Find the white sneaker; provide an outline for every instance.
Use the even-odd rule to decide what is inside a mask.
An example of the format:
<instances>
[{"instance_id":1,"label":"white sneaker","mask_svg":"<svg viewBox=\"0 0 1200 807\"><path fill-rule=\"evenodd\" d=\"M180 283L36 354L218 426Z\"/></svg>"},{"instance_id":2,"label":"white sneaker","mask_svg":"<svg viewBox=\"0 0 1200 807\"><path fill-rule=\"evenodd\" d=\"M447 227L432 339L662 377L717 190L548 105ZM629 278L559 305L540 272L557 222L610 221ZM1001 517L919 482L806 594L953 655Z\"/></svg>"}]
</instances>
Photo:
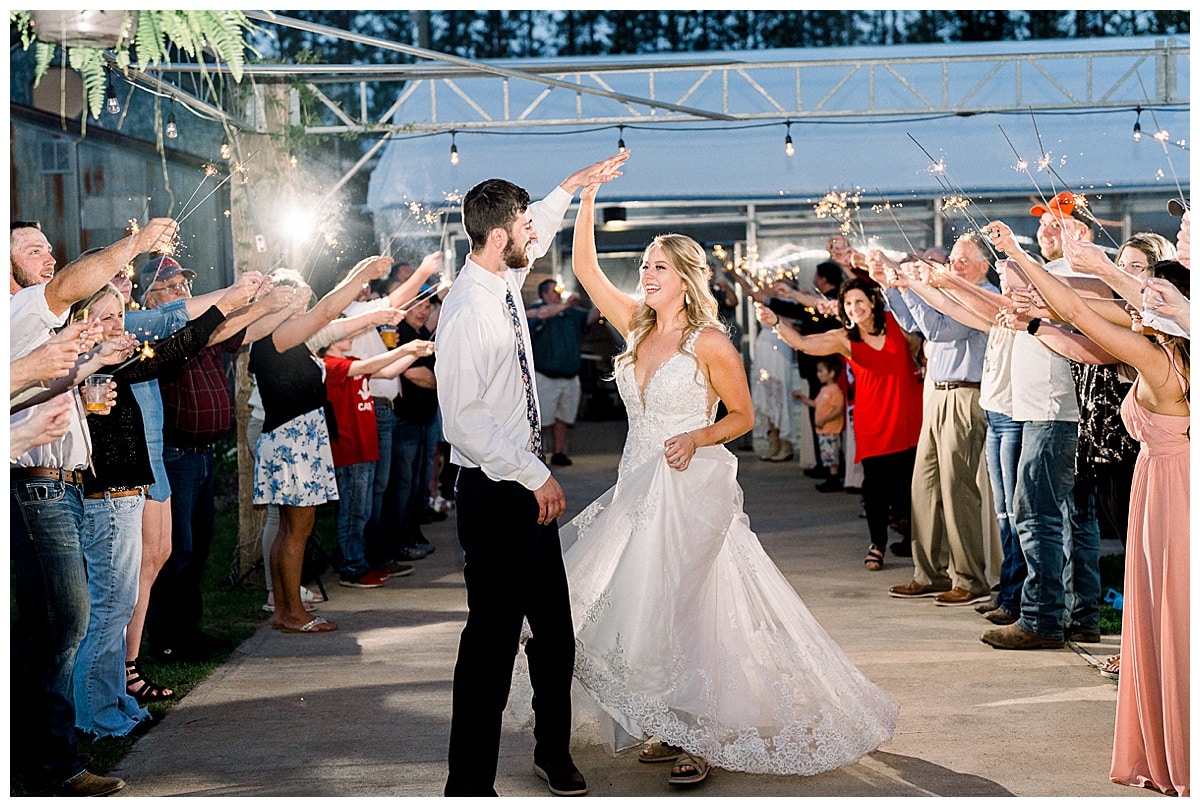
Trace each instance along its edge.
<instances>
[{"instance_id":1,"label":"white sneaker","mask_svg":"<svg viewBox=\"0 0 1200 807\"><path fill-rule=\"evenodd\" d=\"M311 591L302 585L300 589L302 603L315 603L324 602L326 598L322 595Z\"/></svg>"}]
</instances>

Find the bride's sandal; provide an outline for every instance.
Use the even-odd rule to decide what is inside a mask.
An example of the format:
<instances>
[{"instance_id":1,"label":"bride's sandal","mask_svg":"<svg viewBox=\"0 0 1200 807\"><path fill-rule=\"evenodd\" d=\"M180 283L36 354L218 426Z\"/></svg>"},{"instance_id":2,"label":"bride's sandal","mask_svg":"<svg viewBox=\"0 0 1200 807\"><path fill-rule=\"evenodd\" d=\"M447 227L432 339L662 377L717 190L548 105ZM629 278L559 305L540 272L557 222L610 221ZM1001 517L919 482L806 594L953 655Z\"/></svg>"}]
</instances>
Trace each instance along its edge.
<instances>
[{"instance_id":1,"label":"bride's sandal","mask_svg":"<svg viewBox=\"0 0 1200 807\"><path fill-rule=\"evenodd\" d=\"M704 781L709 773L710 767L706 761L702 759L689 754L683 754L673 767L668 781L670 785L681 786L697 785Z\"/></svg>"},{"instance_id":2,"label":"bride's sandal","mask_svg":"<svg viewBox=\"0 0 1200 807\"><path fill-rule=\"evenodd\" d=\"M658 740L652 740L644 745L638 755L638 761L645 763L654 763L673 762L684 753L680 748L663 743Z\"/></svg>"}]
</instances>

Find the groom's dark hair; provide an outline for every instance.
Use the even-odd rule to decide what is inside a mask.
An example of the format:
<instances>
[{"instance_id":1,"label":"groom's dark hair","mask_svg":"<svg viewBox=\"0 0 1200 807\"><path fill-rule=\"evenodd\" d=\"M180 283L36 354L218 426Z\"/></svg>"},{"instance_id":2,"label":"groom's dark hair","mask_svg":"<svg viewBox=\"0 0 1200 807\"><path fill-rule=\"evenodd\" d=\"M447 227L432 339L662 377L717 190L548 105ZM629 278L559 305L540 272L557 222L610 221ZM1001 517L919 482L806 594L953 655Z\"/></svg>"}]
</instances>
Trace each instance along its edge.
<instances>
[{"instance_id":1,"label":"groom's dark hair","mask_svg":"<svg viewBox=\"0 0 1200 807\"><path fill-rule=\"evenodd\" d=\"M495 228L506 229L515 218L524 213L530 203L530 196L526 190L506 180L493 178L479 183L468 191L462 201L462 220L472 251L482 247L489 233Z\"/></svg>"}]
</instances>

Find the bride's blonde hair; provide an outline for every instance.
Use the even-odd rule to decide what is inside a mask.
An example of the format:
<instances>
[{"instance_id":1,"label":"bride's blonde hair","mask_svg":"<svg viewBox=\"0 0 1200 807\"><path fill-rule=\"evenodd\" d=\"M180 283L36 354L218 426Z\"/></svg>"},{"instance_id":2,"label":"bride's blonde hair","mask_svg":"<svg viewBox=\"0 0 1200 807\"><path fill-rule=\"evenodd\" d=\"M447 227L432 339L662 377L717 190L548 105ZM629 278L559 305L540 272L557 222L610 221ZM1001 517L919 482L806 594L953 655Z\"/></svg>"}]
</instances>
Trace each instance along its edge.
<instances>
[{"instance_id":1,"label":"bride's blonde hair","mask_svg":"<svg viewBox=\"0 0 1200 807\"><path fill-rule=\"evenodd\" d=\"M643 253L641 264L644 271L651 250L658 246L664 252L668 264L682 280L685 291L685 305L686 322L678 345L681 351L691 334L707 329L718 329L724 334L727 330L718 315L718 305L712 294L709 283L711 273L702 247L690 237L674 233L656 236ZM632 315L626 349L615 357L614 364L635 361L640 343L657 323L657 313L643 301Z\"/></svg>"}]
</instances>

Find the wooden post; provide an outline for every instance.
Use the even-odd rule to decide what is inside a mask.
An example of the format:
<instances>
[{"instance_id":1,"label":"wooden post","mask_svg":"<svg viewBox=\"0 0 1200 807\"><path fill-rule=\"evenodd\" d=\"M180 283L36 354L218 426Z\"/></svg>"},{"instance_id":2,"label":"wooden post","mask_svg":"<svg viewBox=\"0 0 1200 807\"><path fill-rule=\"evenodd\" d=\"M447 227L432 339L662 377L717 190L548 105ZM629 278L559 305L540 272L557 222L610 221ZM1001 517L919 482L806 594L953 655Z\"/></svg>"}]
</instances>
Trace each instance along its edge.
<instances>
[{"instance_id":1,"label":"wooden post","mask_svg":"<svg viewBox=\"0 0 1200 807\"><path fill-rule=\"evenodd\" d=\"M266 218L277 199L286 193L292 171L281 136L288 123L288 89L286 85L260 84L253 92L262 92L251 101L259 106L247 119L261 121L265 135L244 131L236 133L236 147L229 163L230 170L237 170L238 160L244 160L244 172L230 180L230 214L236 275L253 270L266 272L280 264L280 248ZM266 516L266 507L253 505L254 445L247 445L246 430L250 415L248 402L252 387L248 369L248 346L238 352L235 374L235 399L238 447L238 540L231 578L249 585L263 585L262 568L254 568L261 558L261 535Z\"/></svg>"}]
</instances>

